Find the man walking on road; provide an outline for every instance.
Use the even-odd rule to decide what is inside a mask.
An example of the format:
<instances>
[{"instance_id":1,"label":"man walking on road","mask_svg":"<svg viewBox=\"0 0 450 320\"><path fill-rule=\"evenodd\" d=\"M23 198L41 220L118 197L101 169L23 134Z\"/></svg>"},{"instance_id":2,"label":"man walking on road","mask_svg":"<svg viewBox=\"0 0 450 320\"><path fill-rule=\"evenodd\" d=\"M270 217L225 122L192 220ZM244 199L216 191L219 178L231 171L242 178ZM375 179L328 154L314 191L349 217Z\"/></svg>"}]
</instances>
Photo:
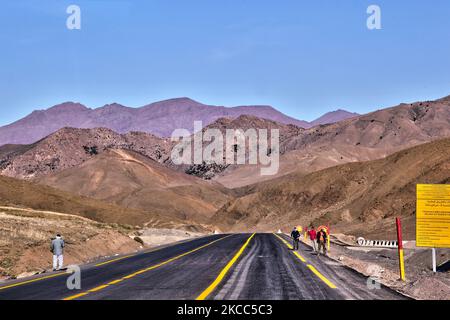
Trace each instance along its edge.
<instances>
[{"instance_id":1,"label":"man walking on road","mask_svg":"<svg viewBox=\"0 0 450 320\"><path fill-rule=\"evenodd\" d=\"M320 255L321 250L323 247L323 253L326 257L327 253L327 233L325 229L320 229L316 236L317 237L318 249L318 255Z\"/></svg>"},{"instance_id":2,"label":"man walking on road","mask_svg":"<svg viewBox=\"0 0 450 320\"><path fill-rule=\"evenodd\" d=\"M291 233L291 237L293 240L293 250L298 250L299 246L299 243L300 233L295 226L293 230Z\"/></svg>"},{"instance_id":3,"label":"man walking on road","mask_svg":"<svg viewBox=\"0 0 450 320\"><path fill-rule=\"evenodd\" d=\"M60 234L57 234L56 238L52 240L50 248L50 250L53 254L53 271L57 271L62 269L63 267L63 255L65 243Z\"/></svg>"},{"instance_id":4,"label":"man walking on road","mask_svg":"<svg viewBox=\"0 0 450 320\"><path fill-rule=\"evenodd\" d=\"M317 251L316 240L316 235L317 235L313 225L311 225L310 230L308 232L310 239L312 243L313 252L315 253Z\"/></svg>"}]
</instances>

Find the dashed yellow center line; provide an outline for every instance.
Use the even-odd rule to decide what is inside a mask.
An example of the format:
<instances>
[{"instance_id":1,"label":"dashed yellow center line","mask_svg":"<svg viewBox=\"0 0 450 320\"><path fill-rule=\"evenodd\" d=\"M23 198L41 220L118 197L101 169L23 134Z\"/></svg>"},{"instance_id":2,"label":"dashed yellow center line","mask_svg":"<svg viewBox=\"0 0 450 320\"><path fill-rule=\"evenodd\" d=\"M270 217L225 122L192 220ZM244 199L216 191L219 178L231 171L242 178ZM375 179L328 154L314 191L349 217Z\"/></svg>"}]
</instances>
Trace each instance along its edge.
<instances>
[{"instance_id":1,"label":"dashed yellow center line","mask_svg":"<svg viewBox=\"0 0 450 320\"><path fill-rule=\"evenodd\" d=\"M202 292L196 299L197 300L202 300L206 299L209 295L220 283L226 275L230 269L238 259L241 255L250 242L251 240L255 235L255 233L253 233L234 256L222 270L217 277L211 284L211 285Z\"/></svg>"},{"instance_id":2,"label":"dashed yellow center line","mask_svg":"<svg viewBox=\"0 0 450 320\"><path fill-rule=\"evenodd\" d=\"M90 293L99 291L104 289L110 286L131 278L143 273L157 268L179 259L202 249L211 245L219 241L220 241L225 239L233 235L227 235L227 236L217 239L206 244L184 253L147 268L143 269L108 283L86 291L81 293L64 298L63 300L73 300L78 298L84 296L88 295Z\"/></svg>"},{"instance_id":3,"label":"dashed yellow center line","mask_svg":"<svg viewBox=\"0 0 450 320\"><path fill-rule=\"evenodd\" d=\"M306 263L306 259L301 256L298 252L294 252L294 256L295 254L302 262Z\"/></svg>"},{"instance_id":4,"label":"dashed yellow center line","mask_svg":"<svg viewBox=\"0 0 450 320\"><path fill-rule=\"evenodd\" d=\"M318 271L313 265L309 264L305 258L300 255L297 251L293 251L294 255L298 257L302 262L306 264L309 269L321 280L328 286L333 289L337 288L334 284ZM283 242L284 242L289 249L293 249L293 246L288 243L285 239L274 233L274 235L278 238Z\"/></svg>"},{"instance_id":5,"label":"dashed yellow center line","mask_svg":"<svg viewBox=\"0 0 450 320\"><path fill-rule=\"evenodd\" d=\"M293 246L290 244L283 238L276 234L273 234L278 238L283 242L284 242L289 249L293 249Z\"/></svg>"},{"instance_id":6,"label":"dashed yellow center line","mask_svg":"<svg viewBox=\"0 0 450 320\"><path fill-rule=\"evenodd\" d=\"M307 267L318 277L330 287L330 288L335 289L337 288L334 284L325 277L313 266L311 264L307 264Z\"/></svg>"}]
</instances>

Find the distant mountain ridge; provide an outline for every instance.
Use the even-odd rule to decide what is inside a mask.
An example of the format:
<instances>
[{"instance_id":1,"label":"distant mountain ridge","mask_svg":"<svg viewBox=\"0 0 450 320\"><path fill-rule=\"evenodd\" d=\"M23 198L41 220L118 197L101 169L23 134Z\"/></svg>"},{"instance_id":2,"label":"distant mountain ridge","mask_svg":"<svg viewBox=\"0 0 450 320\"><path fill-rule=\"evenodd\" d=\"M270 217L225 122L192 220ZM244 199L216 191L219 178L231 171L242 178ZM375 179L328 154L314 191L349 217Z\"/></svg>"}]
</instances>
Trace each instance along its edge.
<instances>
[{"instance_id":1,"label":"distant mountain ridge","mask_svg":"<svg viewBox=\"0 0 450 320\"><path fill-rule=\"evenodd\" d=\"M280 112L271 106L257 105L230 107L206 105L188 98L176 98L157 102L138 108L127 107L116 103L108 104L102 107L94 109L89 108L80 103L66 102L44 110L37 110L25 117L15 122L0 128L0 146L7 144L28 144L33 143L65 127L69 127L85 129L102 127L110 129L118 133L125 133L136 131L150 133L162 137L169 137L176 128L184 128L193 131L193 121L202 121L204 127L223 117L236 118L242 115L249 115L274 121L284 124L292 124L304 128L308 128L315 125L339 121L354 116L354 114L341 110L336 114L331 115L327 114L311 123L290 117Z\"/></svg>"},{"instance_id":2,"label":"distant mountain ridge","mask_svg":"<svg viewBox=\"0 0 450 320\"><path fill-rule=\"evenodd\" d=\"M311 122L310 121L310 126L313 127L319 125L330 124L334 123L359 116L361 114L345 111L347 110L337 109L339 110L332 111L327 113L315 120Z\"/></svg>"},{"instance_id":3,"label":"distant mountain ridge","mask_svg":"<svg viewBox=\"0 0 450 320\"><path fill-rule=\"evenodd\" d=\"M379 159L404 149L443 138L450 138L450 96L433 101L422 101L411 103L405 103L341 121L332 124L316 126L299 132L280 141L280 175L295 171L301 171L306 174L332 166L350 162L358 162ZM238 187L263 181L263 177L257 174L259 167L242 166L231 172L227 171L225 175L216 179L227 187Z\"/></svg>"}]
</instances>

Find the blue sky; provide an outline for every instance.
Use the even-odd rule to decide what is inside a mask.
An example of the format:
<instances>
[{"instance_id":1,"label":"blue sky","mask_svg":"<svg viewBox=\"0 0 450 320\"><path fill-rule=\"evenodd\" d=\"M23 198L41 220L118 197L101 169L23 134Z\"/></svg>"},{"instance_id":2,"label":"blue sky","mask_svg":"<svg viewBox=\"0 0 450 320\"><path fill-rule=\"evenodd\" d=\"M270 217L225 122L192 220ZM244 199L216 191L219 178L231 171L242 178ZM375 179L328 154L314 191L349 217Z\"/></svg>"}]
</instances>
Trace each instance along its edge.
<instances>
[{"instance_id":1,"label":"blue sky","mask_svg":"<svg viewBox=\"0 0 450 320\"><path fill-rule=\"evenodd\" d=\"M0 4L0 125L10 123L37 109L43 109L64 101L78 101L92 108L113 102L135 107L166 98L186 96L205 103L221 105L269 104L289 115L300 119L311 120L328 111L340 108L362 113L404 102L439 98L450 93L450 2L446 0L371 0L295 0L289 1L239 0L137 0L133 1L107 0L51 0L2 0ZM72 3L81 7L81 30L67 30L66 25L66 9ZM367 7L374 3L381 7L382 30L367 30Z\"/></svg>"}]
</instances>

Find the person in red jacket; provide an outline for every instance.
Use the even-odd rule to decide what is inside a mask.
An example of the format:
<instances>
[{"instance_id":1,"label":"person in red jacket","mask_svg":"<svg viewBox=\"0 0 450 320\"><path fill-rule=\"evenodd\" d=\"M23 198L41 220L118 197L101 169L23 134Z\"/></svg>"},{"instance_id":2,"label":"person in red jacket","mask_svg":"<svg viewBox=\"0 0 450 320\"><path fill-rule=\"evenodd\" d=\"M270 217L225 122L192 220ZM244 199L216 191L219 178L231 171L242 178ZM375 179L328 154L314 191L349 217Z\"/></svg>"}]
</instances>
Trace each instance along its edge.
<instances>
[{"instance_id":1,"label":"person in red jacket","mask_svg":"<svg viewBox=\"0 0 450 320\"><path fill-rule=\"evenodd\" d=\"M317 250L316 243L316 235L317 235L313 225L311 225L310 228L310 230L308 230L309 237L312 243L312 247L314 252L318 251Z\"/></svg>"}]
</instances>

